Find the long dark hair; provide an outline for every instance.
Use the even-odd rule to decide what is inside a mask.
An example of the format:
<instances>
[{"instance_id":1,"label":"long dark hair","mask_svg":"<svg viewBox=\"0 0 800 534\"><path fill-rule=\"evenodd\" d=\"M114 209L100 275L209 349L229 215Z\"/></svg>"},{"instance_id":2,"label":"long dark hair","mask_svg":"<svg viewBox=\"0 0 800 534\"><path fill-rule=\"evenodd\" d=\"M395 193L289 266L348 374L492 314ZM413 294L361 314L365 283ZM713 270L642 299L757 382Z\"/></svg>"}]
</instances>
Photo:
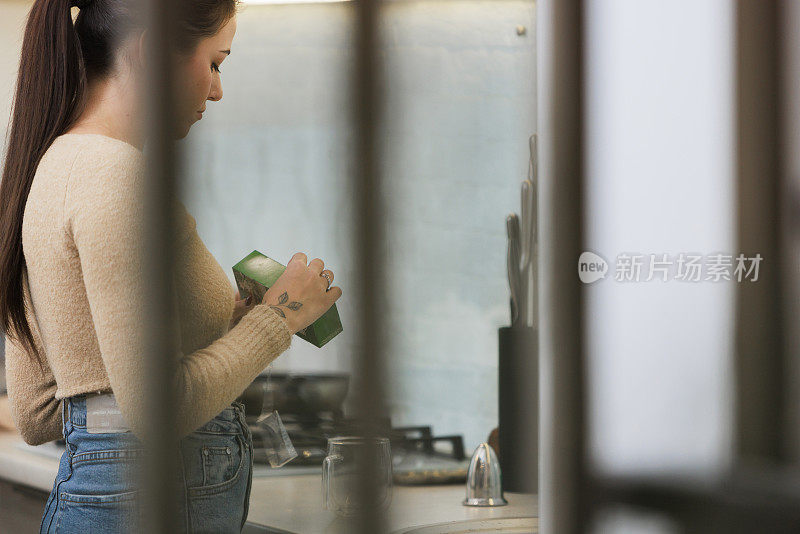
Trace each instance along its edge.
<instances>
[{"instance_id":1,"label":"long dark hair","mask_svg":"<svg viewBox=\"0 0 800 534\"><path fill-rule=\"evenodd\" d=\"M90 80L104 78L113 72L119 47L128 33L141 26L139 3L134 0L35 0L26 25L0 189L0 326L5 335L19 340L30 356L42 364L42 357L35 343L25 312L23 277L26 267L22 244L22 227L24 210L36 170L44 154L55 139L69 129L84 110L87 84ZM213 35L237 12L238 0L179 0L176 44L179 52L190 53L202 38ZM72 7L80 8L73 24Z\"/></svg>"}]
</instances>

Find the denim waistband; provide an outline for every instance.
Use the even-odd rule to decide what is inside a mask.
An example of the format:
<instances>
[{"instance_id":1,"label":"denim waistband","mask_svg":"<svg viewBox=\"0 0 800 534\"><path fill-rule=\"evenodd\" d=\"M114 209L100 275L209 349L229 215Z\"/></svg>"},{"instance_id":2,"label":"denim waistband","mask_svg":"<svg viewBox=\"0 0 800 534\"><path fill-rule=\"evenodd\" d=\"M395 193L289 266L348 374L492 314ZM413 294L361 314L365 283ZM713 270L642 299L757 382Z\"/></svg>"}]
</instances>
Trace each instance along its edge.
<instances>
[{"instance_id":1,"label":"denim waistband","mask_svg":"<svg viewBox=\"0 0 800 534\"><path fill-rule=\"evenodd\" d=\"M92 395L82 394L73 396L64 399L64 410L68 413L69 420L74 426L86 427L86 398ZM237 420L237 409L244 413L244 407L242 403L234 401L232 405L222 410L214 419L224 421L233 422Z\"/></svg>"}]
</instances>

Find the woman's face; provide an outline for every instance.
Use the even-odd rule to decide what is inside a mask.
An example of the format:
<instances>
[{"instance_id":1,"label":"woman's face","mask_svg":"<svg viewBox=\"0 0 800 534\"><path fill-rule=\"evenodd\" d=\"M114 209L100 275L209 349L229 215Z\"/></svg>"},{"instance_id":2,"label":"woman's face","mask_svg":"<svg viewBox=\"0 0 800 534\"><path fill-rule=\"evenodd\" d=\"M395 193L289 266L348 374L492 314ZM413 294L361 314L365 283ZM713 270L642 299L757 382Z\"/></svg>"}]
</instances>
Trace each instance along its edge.
<instances>
[{"instance_id":1,"label":"woman's face","mask_svg":"<svg viewBox=\"0 0 800 534\"><path fill-rule=\"evenodd\" d=\"M192 55L182 58L178 63L175 81L177 93L178 113L177 118L178 122L176 136L180 139L184 138L193 124L202 118L202 114L206 109L207 101L217 101L221 99L223 94L221 82L220 66L230 53L232 43L236 30L236 19L234 15L215 35L201 39Z\"/></svg>"}]
</instances>

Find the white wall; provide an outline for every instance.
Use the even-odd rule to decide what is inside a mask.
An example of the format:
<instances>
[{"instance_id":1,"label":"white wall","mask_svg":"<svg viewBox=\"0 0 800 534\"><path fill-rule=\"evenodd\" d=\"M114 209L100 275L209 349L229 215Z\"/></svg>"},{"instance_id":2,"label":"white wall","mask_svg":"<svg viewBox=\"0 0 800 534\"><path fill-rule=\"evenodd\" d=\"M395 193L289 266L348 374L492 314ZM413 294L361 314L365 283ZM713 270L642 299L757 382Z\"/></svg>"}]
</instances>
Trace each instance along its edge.
<instances>
[{"instance_id":1,"label":"white wall","mask_svg":"<svg viewBox=\"0 0 800 534\"><path fill-rule=\"evenodd\" d=\"M30 2L21 0L0 0L0 57L0 131L4 133L9 119L20 55L25 23L30 6ZM4 145L5 139L4 134L0 146Z\"/></svg>"}]
</instances>

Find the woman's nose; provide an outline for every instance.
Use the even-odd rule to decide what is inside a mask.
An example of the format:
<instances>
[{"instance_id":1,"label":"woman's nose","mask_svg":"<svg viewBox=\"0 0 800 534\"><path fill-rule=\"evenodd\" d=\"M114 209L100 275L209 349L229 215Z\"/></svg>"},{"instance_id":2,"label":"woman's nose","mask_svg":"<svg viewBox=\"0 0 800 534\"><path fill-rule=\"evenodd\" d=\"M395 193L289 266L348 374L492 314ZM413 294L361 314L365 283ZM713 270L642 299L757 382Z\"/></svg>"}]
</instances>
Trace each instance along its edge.
<instances>
[{"instance_id":1,"label":"woman's nose","mask_svg":"<svg viewBox=\"0 0 800 534\"><path fill-rule=\"evenodd\" d=\"M218 79L212 82L211 89L208 96L208 100L213 101L218 101L222 99L223 93L221 83Z\"/></svg>"}]
</instances>

